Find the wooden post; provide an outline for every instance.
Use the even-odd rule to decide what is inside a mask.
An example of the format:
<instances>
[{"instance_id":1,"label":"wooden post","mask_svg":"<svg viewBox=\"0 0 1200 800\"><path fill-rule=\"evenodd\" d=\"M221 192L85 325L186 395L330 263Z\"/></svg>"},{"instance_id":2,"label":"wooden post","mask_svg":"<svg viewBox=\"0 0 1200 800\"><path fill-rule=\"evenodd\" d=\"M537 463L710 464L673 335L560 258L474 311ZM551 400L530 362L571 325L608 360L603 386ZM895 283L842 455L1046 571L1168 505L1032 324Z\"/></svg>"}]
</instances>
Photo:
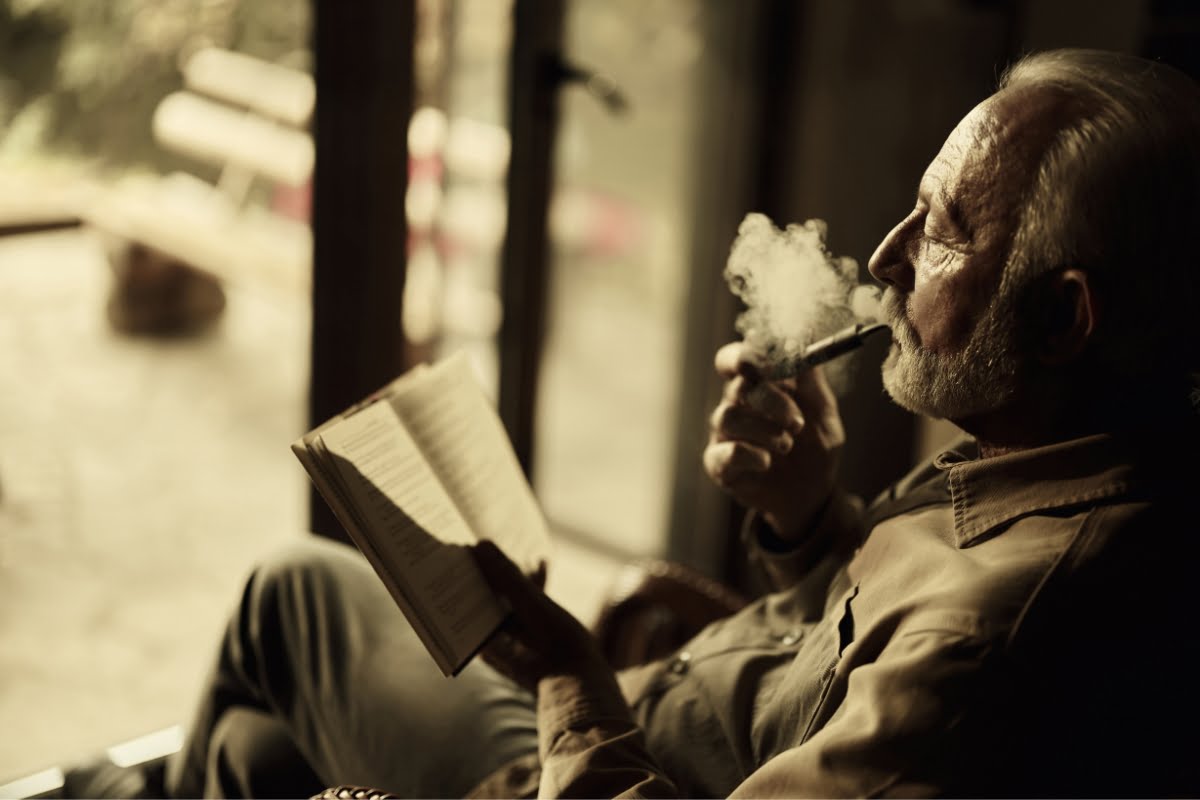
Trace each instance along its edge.
<instances>
[{"instance_id":1,"label":"wooden post","mask_svg":"<svg viewBox=\"0 0 1200 800\"><path fill-rule=\"evenodd\" d=\"M414 0L316 0L314 34L316 97L314 132L316 151L313 206L313 286L312 357L309 416L315 426L394 377L406 367L401 315L406 249L407 130L413 104ZM345 539L343 531L315 491L310 497L310 526L315 533Z\"/></svg>"},{"instance_id":2,"label":"wooden post","mask_svg":"<svg viewBox=\"0 0 1200 800\"><path fill-rule=\"evenodd\" d=\"M547 215L553 180L554 141L558 122L558 94L561 77L560 51L564 10L562 0L514 0L512 63L510 78L510 123L512 147L508 181L508 220L502 260L502 288L503 320L499 340L500 362L499 411L524 472L531 477L534 444L535 402L544 331L547 273Z\"/></svg>"}]
</instances>

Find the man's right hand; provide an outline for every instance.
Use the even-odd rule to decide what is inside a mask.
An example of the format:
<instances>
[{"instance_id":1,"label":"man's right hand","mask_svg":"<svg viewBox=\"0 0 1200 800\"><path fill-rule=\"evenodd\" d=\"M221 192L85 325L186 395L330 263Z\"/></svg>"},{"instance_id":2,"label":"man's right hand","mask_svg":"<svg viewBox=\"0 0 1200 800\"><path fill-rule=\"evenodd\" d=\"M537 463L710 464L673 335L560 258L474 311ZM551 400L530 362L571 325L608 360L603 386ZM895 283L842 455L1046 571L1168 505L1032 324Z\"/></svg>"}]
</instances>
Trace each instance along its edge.
<instances>
[{"instance_id":1,"label":"man's right hand","mask_svg":"<svg viewBox=\"0 0 1200 800\"><path fill-rule=\"evenodd\" d=\"M714 358L717 371L725 380L723 397L710 419L711 432L703 459L707 474L741 504L758 511L781 539L799 544L833 489L835 475L845 435L835 396L819 367L803 370L796 378L768 382L749 347L741 341L722 346Z\"/></svg>"}]
</instances>

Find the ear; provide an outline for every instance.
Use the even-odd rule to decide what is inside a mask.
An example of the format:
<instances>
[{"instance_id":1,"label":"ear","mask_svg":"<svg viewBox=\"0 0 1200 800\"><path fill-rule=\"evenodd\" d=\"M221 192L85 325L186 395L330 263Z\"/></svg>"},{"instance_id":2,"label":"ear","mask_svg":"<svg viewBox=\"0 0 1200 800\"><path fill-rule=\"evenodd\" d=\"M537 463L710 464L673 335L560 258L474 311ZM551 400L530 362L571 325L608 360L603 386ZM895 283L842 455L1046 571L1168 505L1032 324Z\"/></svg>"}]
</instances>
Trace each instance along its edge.
<instances>
[{"instance_id":1,"label":"ear","mask_svg":"<svg viewBox=\"0 0 1200 800\"><path fill-rule=\"evenodd\" d=\"M1040 337L1038 352L1040 360L1046 365L1060 365L1074 360L1086 347L1091 340L1099 322L1100 311L1097 293L1086 271L1068 267L1049 276L1044 289L1043 299L1047 306L1046 326Z\"/></svg>"}]
</instances>

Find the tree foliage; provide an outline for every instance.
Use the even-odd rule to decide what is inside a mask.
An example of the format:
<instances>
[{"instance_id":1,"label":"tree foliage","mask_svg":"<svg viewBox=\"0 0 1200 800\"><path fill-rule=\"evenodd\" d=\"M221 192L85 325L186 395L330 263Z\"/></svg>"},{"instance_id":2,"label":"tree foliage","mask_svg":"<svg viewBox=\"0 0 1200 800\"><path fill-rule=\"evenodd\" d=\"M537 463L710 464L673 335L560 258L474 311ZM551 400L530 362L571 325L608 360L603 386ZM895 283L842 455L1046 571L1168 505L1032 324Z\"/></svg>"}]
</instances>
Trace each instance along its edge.
<instances>
[{"instance_id":1,"label":"tree foliage","mask_svg":"<svg viewBox=\"0 0 1200 800\"><path fill-rule=\"evenodd\" d=\"M21 131L20 146L60 155L80 157L110 168L137 166L166 169L175 163L152 139L151 122L155 107L167 94L182 87L181 62L199 47L212 44L272 61L308 68L310 6L302 0L0 0L0 121L6 135Z\"/></svg>"}]
</instances>

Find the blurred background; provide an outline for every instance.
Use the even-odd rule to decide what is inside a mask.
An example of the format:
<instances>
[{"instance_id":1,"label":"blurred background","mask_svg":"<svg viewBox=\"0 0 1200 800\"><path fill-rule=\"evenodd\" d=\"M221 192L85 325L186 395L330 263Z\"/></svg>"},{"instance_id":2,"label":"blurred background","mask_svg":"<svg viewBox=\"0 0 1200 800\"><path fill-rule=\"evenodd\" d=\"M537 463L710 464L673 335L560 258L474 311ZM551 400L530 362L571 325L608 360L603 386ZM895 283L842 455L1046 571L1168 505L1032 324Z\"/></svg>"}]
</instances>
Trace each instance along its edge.
<instances>
[{"instance_id":1,"label":"blurred background","mask_svg":"<svg viewBox=\"0 0 1200 800\"><path fill-rule=\"evenodd\" d=\"M1195 74L1200 48L1200 7L1182 0L355 0L0 0L0 730L0 782L183 721L241 581L256 559L305 535L343 536L287 448L296 437L410 366L464 349L498 408L557 538L549 592L588 622L626 563L646 556L676 559L753 592L734 540L739 513L705 482L699 460L717 391L711 353L733 337L734 302L720 274L741 218L757 210L782 223L816 217L829 221L831 250L865 261L880 238L909 208L918 177L956 120L989 92L1003 66L1025 51L1067 45L1111 48L1161 58ZM844 479L867 496L952 433L911 419L885 402L876 372L886 343L876 343L838 370L839 391L850 434Z\"/></svg>"}]
</instances>

